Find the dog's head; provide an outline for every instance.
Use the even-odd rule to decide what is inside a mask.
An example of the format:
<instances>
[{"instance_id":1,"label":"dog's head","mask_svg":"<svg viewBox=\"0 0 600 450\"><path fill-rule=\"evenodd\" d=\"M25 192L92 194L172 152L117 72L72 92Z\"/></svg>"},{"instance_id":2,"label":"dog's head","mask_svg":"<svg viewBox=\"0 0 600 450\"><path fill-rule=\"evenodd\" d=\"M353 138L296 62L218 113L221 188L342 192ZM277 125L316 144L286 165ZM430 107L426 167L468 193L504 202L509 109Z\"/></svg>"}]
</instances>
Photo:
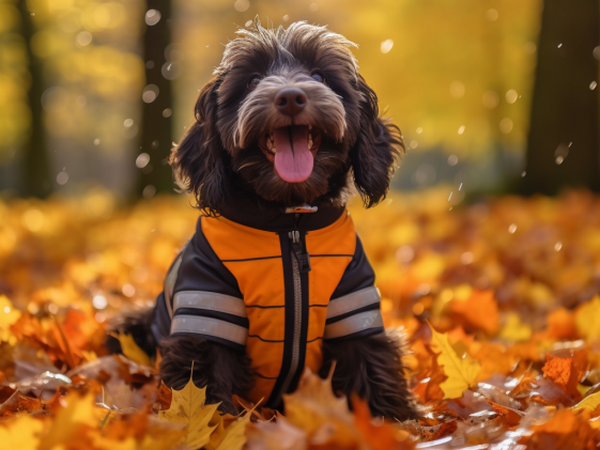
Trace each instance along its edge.
<instances>
[{"instance_id":1,"label":"dog's head","mask_svg":"<svg viewBox=\"0 0 600 450\"><path fill-rule=\"evenodd\" d=\"M236 188L252 192L273 206L294 206L311 202L340 204L344 203L350 172L367 208L384 199L392 175L396 158L404 149L399 129L378 117L377 97L358 72L356 61L349 48L355 44L325 28L298 21L287 28L265 29L257 22L252 30L239 30L238 37L226 46L222 60L213 77L200 92L195 109L196 120L171 155L171 162L179 184L195 194L199 207L216 213Z\"/></svg>"}]
</instances>

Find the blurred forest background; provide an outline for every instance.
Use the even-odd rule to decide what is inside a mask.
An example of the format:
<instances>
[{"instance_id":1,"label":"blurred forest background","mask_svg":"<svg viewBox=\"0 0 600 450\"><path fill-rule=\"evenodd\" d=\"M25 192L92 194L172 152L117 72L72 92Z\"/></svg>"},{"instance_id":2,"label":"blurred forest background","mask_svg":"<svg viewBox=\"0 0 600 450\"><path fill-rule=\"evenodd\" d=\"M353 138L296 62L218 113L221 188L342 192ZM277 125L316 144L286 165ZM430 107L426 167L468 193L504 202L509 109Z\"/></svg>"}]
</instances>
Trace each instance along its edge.
<instances>
[{"instance_id":1,"label":"blurred forest background","mask_svg":"<svg viewBox=\"0 0 600 450\"><path fill-rule=\"evenodd\" d=\"M0 189L4 196L47 196L54 192L72 195L103 187L121 198L150 198L161 192L174 192L171 173L166 162L172 143L178 141L193 118L193 105L198 92L219 62L225 45L240 27L249 27L257 15L265 25L280 26L299 20L326 25L360 45L355 51L363 75L379 96L381 109L401 127L409 151L393 183L398 189L418 189L442 183L455 187L455 203L467 192L539 192L553 194L565 185L580 185L598 191L600 180L598 61L600 57L599 0L458 0L0 0Z\"/></svg>"}]
</instances>

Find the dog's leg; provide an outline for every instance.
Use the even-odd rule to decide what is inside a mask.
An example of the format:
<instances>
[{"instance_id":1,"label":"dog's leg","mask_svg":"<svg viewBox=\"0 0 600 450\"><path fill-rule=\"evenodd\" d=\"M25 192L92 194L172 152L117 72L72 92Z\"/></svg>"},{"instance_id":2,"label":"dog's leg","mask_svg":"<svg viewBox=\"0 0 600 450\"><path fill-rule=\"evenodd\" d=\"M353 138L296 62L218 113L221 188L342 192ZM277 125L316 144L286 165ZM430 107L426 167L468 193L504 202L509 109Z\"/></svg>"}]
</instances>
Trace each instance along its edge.
<instances>
[{"instance_id":1,"label":"dog's leg","mask_svg":"<svg viewBox=\"0 0 600 450\"><path fill-rule=\"evenodd\" d=\"M237 412L232 400L232 395L236 394L243 397L252 386L253 379L250 367L251 362L247 355L221 344L207 340L199 336L188 335L184 336L174 336L163 339L160 344L160 350L162 358L160 365L160 375L166 385L177 390L182 389L189 380L193 361L194 365L193 381L195 385L200 388L207 386L207 403L212 404L222 402L219 410L236 415Z\"/></svg>"},{"instance_id":2,"label":"dog's leg","mask_svg":"<svg viewBox=\"0 0 600 450\"><path fill-rule=\"evenodd\" d=\"M328 374L332 363L336 360L336 366L332 381L333 391L342 393L350 398L351 393L358 394L362 399L367 399L373 416L378 417L395 418L399 420L416 419L418 415L412 395L408 390L406 381L403 376L400 343L394 338L387 336L384 332L370 337L329 342L325 341L323 347L324 360L320 373L323 378Z\"/></svg>"}]
</instances>

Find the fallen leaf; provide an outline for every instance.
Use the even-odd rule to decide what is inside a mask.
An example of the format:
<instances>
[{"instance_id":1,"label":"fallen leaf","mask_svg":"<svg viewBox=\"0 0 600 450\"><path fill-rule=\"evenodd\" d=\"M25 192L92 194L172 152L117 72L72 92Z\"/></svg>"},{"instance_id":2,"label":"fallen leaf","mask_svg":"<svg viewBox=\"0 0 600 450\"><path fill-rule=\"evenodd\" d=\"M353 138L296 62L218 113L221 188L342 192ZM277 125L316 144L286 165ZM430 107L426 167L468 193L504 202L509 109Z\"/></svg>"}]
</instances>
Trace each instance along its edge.
<instances>
[{"instance_id":1,"label":"fallen leaf","mask_svg":"<svg viewBox=\"0 0 600 450\"><path fill-rule=\"evenodd\" d=\"M577 404L571 407L572 410L585 409L592 411L596 410L600 404L600 391L592 394L586 397L581 401Z\"/></svg>"},{"instance_id":2,"label":"fallen leaf","mask_svg":"<svg viewBox=\"0 0 600 450\"><path fill-rule=\"evenodd\" d=\"M3 449L10 450L38 450L40 443L40 436L45 424L40 420L27 416L22 416L0 424L0 442Z\"/></svg>"},{"instance_id":3,"label":"fallen leaf","mask_svg":"<svg viewBox=\"0 0 600 450\"><path fill-rule=\"evenodd\" d=\"M575 316L575 321L578 332L584 337L588 339L595 338L600 338L600 295L596 295L589 301L581 305L577 310Z\"/></svg>"},{"instance_id":4,"label":"fallen leaf","mask_svg":"<svg viewBox=\"0 0 600 450\"><path fill-rule=\"evenodd\" d=\"M121 346L121 350L126 357L138 364L149 367L153 367L150 357L140 348L134 340L132 334L124 334L118 333L113 336L118 339Z\"/></svg>"},{"instance_id":5,"label":"fallen leaf","mask_svg":"<svg viewBox=\"0 0 600 450\"><path fill-rule=\"evenodd\" d=\"M432 345L434 349L439 352L438 359L439 364L443 367L444 373L448 378L440 386L444 393L444 399L460 398L465 390L475 385L476 379L481 367L479 363L469 355L458 356L448 341L447 335L439 333L431 326L432 336Z\"/></svg>"},{"instance_id":6,"label":"fallen leaf","mask_svg":"<svg viewBox=\"0 0 600 450\"><path fill-rule=\"evenodd\" d=\"M499 329L499 319L498 306L492 290L474 290L465 301L456 299L452 301L450 305L452 312L462 324L465 329L476 330L481 330L489 335L493 335L497 333Z\"/></svg>"},{"instance_id":7,"label":"fallen leaf","mask_svg":"<svg viewBox=\"0 0 600 450\"><path fill-rule=\"evenodd\" d=\"M189 447L194 449L204 447L210 440L210 436L217 426L209 426L210 422L217 411L219 404L206 405L206 387L200 389L195 386L193 382L192 375L184 388L180 390L172 390L172 401L169 409L159 412L159 417L164 420L172 424L186 427L187 433L182 442Z\"/></svg>"}]
</instances>

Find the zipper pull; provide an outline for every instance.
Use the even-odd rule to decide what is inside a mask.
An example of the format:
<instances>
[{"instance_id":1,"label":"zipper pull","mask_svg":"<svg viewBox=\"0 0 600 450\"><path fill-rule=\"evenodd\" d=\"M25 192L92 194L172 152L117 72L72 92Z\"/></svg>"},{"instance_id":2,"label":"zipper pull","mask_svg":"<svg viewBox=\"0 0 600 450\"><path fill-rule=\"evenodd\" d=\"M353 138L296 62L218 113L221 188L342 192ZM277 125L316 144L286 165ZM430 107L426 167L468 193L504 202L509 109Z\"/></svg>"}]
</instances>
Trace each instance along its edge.
<instances>
[{"instance_id":1,"label":"zipper pull","mask_svg":"<svg viewBox=\"0 0 600 450\"><path fill-rule=\"evenodd\" d=\"M292 240L292 250L296 258L301 273L308 273L311 269L310 256L308 252L304 250L305 246L301 239L300 233L297 229L288 233L288 237Z\"/></svg>"}]
</instances>

